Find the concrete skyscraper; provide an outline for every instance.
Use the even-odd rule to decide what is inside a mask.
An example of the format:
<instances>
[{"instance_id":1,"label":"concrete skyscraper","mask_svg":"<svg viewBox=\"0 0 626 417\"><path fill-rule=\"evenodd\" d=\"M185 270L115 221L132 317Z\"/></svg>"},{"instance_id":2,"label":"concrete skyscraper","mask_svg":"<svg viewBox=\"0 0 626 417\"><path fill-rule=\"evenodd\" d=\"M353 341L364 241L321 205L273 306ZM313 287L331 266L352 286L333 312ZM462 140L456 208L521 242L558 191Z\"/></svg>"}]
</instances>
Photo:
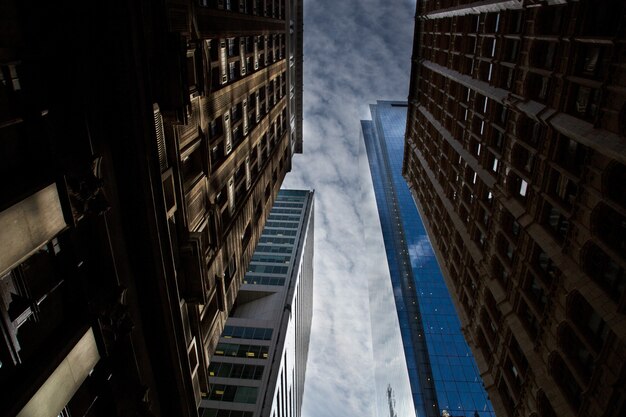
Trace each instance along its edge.
<instances>
[{"instance_id":1,"label":"concrete skyscraper","mask_svg":"<svg viewBox=\"0 0 626 417\"><path fill-rule=\"evenodd\" d=\"M626 415L626 186L626 25L626 4L623 0L579 1L483 1L417 1L413 56L403 173L407 179L457 307L469 343L498 416L618 417Z\"/></svg>"},{"instance_id":2,"label":"concrete skyscraper","mask_svg":"<svg viewBox=\"0 0 626 417\"><path fill-rule=\"evenodd\" d=\"M383 235L397 312L413 397L415 412L418 417L439 416L446 411L451 416L495 416L492 409L470 350L461 332L460 323L420 218L407 185L401 173L404 136L408 106L406 102L379 101L370 107L373 121L362 121L361 125L369 162Z\"/></svg>"},{"instance_id":3,"label":"concrete skyscraper","mask_svg":"<svg viewBox=\"0 0 626 417\"><path fill-rule=\"evenodd\" d=\"M72 0L52 3L27 0L1 0L0 5L0 393L0 415L41 416L110 416L125 415L194 417L209 386L208 366L263 228L294 153L302 151L302 0L151 0L91 2Z\"/></svg>"},{"instance_id":4,"label":"concrete skyscraper","mask_svg":"<svg viewBox=\"0 0 626 417\"><path fill-rule=\"evenodd\" d=\"M312 317L313 297L314 195L312 191L300 190L280 190L247 271L230 316L222 333L208 370L210 380L209 391L201 406L205 408L203 416L212 417L299 417L301 409Z\"/></svg>"}]
</instances>

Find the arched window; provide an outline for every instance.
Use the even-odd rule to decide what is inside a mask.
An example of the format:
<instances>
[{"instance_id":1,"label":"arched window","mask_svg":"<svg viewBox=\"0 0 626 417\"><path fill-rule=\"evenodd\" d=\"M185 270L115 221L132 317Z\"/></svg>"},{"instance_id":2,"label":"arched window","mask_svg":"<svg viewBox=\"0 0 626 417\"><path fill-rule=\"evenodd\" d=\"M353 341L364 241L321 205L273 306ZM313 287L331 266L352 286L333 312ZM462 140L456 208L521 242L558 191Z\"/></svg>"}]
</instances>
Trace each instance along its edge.
<instances>
[{"instance_id":1,"label":"arched window","mask_svg":"<svg viewBox=\"0 0 626 417\"><path fill-rule=\"evenodd\" d=\"M526 173L532 173L534 165L534 155L525 147L517 143L513 145L511 155L511 161L514 167Z\"/></svg>"},{"instance_id":2,"label":"arched window","mask_svg":"<svg viewBox=\"0 0 626 417\"><path fill-rule=\"evenodd\" d=\"M626 184L626 166L615 161L606 168L602 178L604 191L609 198L625 208L626 208L626 192L624 192L624 184ZM626 104L623 111L624 115L624 123L625 125L623 134L626 134Z\"/></svg>"},{"instance_id":3,"label":"arched window","mask_svg":"<svg viewBox=\"0 0 626 417\"><path fill-rule=\"evenodd\" d=\"M505 288L508 283L509 279L509 275L507 271L502 264L498 258L499 257L493 256L491 262L492 276L498 280Z\"/></svg>"},{"instance_id":4,"label":"arched window","mask_svg":"<svg viewBox=\"0 0 626 417\"><path fill-rule=\"evenodd\" d=\"M605 322L578 291L572 291L568 297L566 310L569 321L585 339L588 345L593 349L597 355L600 351L612 332L608 327Z\"/></svg>"},{"instance_id":5,"label":"arched window","mask_svg":"<svg viewBox=\"0 0 626 417\"><path fill-rule=\"evenodd\" d=\"M567 323L564 323L559 326L557 336L557 343L559 347L574 366L576 371L583 381L588 384L595 368L595 355L591 353L587 347L579 338Z\"/></svg>"},{"instance_id":6,"label":"arched window","mask_svg":"<svg viewBox=\"0 0 626 417\"><path fill-rule=\"evenodd\" d=\"M542 417L557 417L557 416L550 402L545 394L542 390L539 390L536 397L538 414Z\"/></svg>"},{"instance_id":7,"label":"arched window","mask_svg":"<svg viewBox=\"0 0 626 417\"><path fill-rule=\"evenodd\" d=\"M626 104L624 104L619 114L619 134L625 137L626 133Z\"/></svg>"},{"instance_id":8,"label":"arched window","mask_svg":"<svg viewBox=\"0 0 626 417\"><path fill-rule=\"evenodd\" d=\"M615 301L619 303L626 289L626 277L623 267L610 257L600 248L596 245L592 243L588 243L583 250L581 257L581 263L584 269L590 277L602 287L607 295Z\"/></svg>"},{"instance_id":9,"label":"arched window","mask_svg":"<svg viewBox=\"0 0 626 417\"><path fill-rule=\"evenodd\" d=\"M553 351L549 358L549 370L551 375L554 379L563 394L572 407L576 410L578 410L581 404L581 398L582 390L577 381L559 354Z\"/></svg>"},{"instance_id":10,"label":"arched window","mask_svg":"<svg viewBox=\"0 0 626 417\"><path fill-rule=\"evenodd\" d=\"M592 216L592 231L597 234L602 241L624 259L626 259L626 217L616 211L604 203L599 203L593 211Z\"/></svg>"}]
</instances>

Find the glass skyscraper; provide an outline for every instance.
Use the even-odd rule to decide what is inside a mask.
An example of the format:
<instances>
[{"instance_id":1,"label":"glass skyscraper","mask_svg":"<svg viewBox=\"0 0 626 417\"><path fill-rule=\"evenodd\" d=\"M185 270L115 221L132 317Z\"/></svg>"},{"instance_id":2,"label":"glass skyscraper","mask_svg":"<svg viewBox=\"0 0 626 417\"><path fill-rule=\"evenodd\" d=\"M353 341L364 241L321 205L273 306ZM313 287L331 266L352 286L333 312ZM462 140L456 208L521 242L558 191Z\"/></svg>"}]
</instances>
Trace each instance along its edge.
<instances>
[{"instance_id":1,"label":"glass skyscraper","mask_svg":"<svg viewBox=\"0 0 626 417\"><path fill-rule=\"evenodd\" d=\"M362 132L368 157L392 284L414 403L417 416L442 416L491 417L495 415L484 388L472 354L461 332L460 323L438 265L429 240L409 190L401 173L407 110L407 102L380 101L370 107L372 121L361 121Z\"/></svg>"}]
</instances>

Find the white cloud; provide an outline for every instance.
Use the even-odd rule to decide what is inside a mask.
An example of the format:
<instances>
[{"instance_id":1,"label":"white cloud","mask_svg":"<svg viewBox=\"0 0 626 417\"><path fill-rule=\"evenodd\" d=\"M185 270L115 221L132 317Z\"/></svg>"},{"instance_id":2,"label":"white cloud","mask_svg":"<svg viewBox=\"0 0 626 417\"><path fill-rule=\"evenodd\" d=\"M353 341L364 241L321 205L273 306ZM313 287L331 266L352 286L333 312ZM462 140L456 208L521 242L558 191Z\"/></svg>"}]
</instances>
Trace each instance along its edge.
<instances>
[{"instance_id":1,"label":"white cloud","mask_svg":"<svg viewBox=\"0 0 626 417\"><path fill-rule=\"evenodd\" d=\"M370 118L368 105L379 99L405 99L408 95L408 89L415 6L415 1L362 0L358 1L304 0L304 155L295 155L292 171L285 180L284 188L312 188L316 189L314 315L303 407L304 417L375 416L374 380L367 280L367 274L386 270L380 246L364 238L378 223L375 210L362 204L358 160L360 119Z\"/></svg>"}]
</instances>

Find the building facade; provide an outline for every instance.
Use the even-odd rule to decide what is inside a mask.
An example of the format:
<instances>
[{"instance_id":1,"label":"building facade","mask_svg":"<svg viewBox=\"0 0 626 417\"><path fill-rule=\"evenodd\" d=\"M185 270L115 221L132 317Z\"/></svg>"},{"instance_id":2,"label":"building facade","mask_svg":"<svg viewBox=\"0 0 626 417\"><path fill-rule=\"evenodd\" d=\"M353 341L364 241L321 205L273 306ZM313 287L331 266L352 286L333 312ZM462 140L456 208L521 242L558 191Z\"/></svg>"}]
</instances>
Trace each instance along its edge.
<instances>
[{"instance_id":1,"label":"building facade","mask_svg":"<svg viewBox=\"0 0 626 417\"><path fill-rule=\"evenodd\" d=\"M416 413L398 316L391 277L389 270L381 225L379 219L373 180L362 131L358 151L358 172L360 187L359 214L361 218L373 219L362 229L360 238L362 246L367 249L368 256L360 266L359 278L367 282L370 333L374 389L374 394L376 401L376 412L372 415L380 417L416 417Z\"/></svg>"},{"instance_id":2,"label":"building facade","mask_svg":"<svg viewBox=\"0 0 626 417\"><path fill-rule=\"evenodd\" d=\"M115 415L196 416L203 394L210 392L207 368L272 205L295 152L302 151L302 2L294 0L199 1L185 0L110 2L95 5L71 0L60 4L6 0L0 6L0 320L0 415Z\"/></svg>"},{"instance_id":3,"label":"building facade","mask_svg":"<svg viewBox=\"0 0 626 417\"><path fill-rule=\"evenodd\" d=\"M201 404L203 416L224 417L235 415L243 417L275 417L300 416L310 335L313 300L314 195L312 191L300 190L280 190L247 271L230 316L222 333L208 370L210 382L209 392Z\"/></svg>"},{"instance_id":4,"label":"building facade","mask_svg":"<svg viewBox=\"0 0 626 417\"><path fill-rule=\"evenodd\" d=\"M475 361L461 331L461 326L426 233L408 187L402 175L402 160L407 112L407 102L380 101L370 107L372 120L360 122L368 156L393 290L412 392L416 416L441 416L445 411L451 416L495 416L483 386Z\"/></svg>"},{"instance_id":5,"label":"building facade","mask_svg":"<svg viewBox=\"0 0 626 417\"><path fill-rule=\"evenodd\" d=\"M624 314L626 210L624 180L626 173L626 100L624 70L625 2L611 1L420 1L417 5L409 104L403 171L425 224L486 386L498 416L625 416L626 322Z\"/></svg>"}]
</instances>

